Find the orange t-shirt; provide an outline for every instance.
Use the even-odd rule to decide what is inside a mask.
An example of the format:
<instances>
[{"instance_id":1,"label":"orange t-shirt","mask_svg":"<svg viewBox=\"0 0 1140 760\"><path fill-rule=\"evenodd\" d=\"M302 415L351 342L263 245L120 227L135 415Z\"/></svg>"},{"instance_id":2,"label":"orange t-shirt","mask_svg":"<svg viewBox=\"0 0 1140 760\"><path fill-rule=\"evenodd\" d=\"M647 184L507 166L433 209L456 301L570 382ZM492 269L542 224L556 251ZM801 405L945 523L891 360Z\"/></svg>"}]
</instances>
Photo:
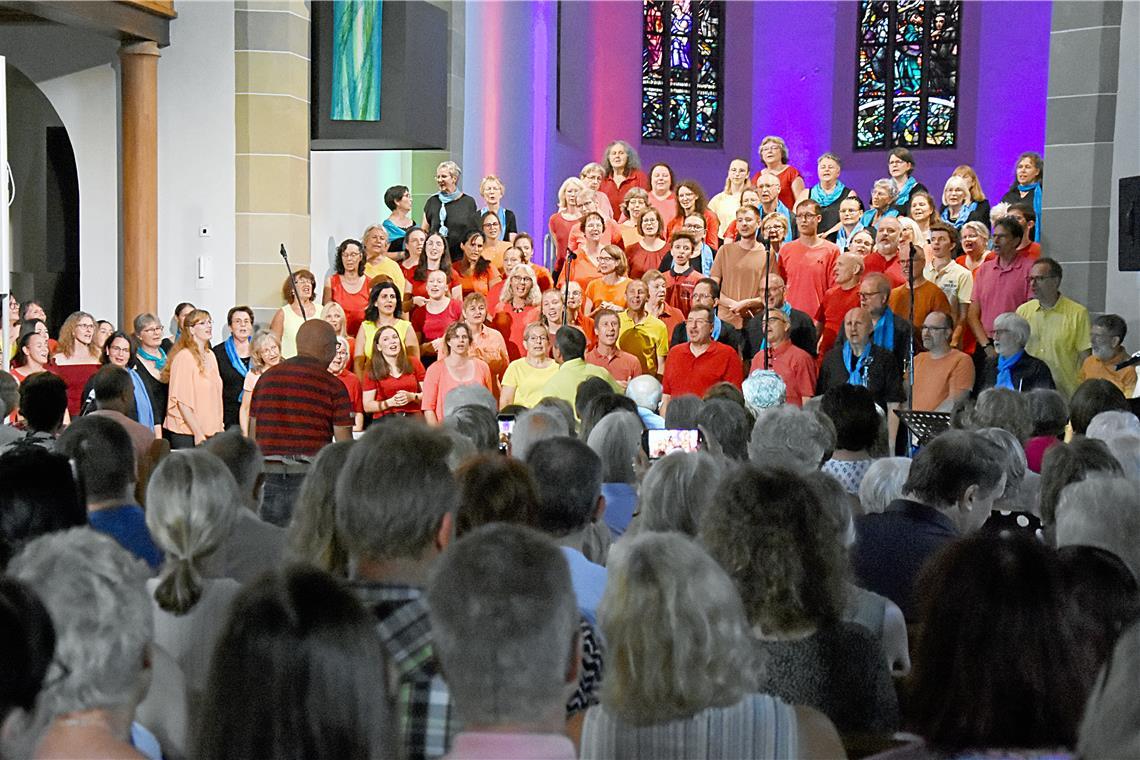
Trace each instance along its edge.
<instances>
[{"instance_id":1,"label":"orange t-shirt","mask_svg":"<svg viewBox=\"0 0 1140 760\"><path fill-rule=\"evenodd\" d=\"M915 287L914 302L914 324L916 331L920 330L928 314L937 311L945 313L953 318L949 303L945 295L939 287L930 281L925 280ZM892 312L904 319L908 318L910 305L909 285L902 285L891 290L889 305Z\"/></svg>"},{"instance_id":2,"label":"orange t-shirt","mask_svg":"<svg viewBox=\"0 0 1140 760\"><path fill-rule=\"evenodd\" d=\"M590 282L584 290L584 299L592 303L595 309L603 302L610 302L624 308L626 304L625 291L631 280L627 277L619 277L617 282L611 285L606 283L601 277Z\"/></svg>"}]
</instances>

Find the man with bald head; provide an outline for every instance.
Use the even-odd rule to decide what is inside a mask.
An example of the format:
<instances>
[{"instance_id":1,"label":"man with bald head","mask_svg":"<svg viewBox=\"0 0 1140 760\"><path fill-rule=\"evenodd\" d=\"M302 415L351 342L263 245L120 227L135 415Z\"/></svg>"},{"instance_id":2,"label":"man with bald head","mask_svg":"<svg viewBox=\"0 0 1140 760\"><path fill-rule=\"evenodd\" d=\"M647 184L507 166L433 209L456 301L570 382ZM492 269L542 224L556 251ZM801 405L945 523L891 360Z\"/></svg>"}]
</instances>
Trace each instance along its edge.
<instances>
[{"instance_id":1,"label":"man with bald head","mask_svg":"<svg viewBox=\"0 0 1140 760\"><path fill-rule=\"evenodd\" d=\"M845 342L831 349L823 360L816 386L816 395L822 395L832 388L845 384L861 385L869 389L876 402L887 411L905 399L901 380L903 376L892 352L874 344L872 340L874 321L869 310L862 307L852 308L844 317Z\"/></svg>"},{"instance_id":2,"label":"man with bald head","mask_svg":"<svg viewBox=\"0 0 1140 760\"><path fill-rule=\"evenodd\" d=\"M899 258L900 247L910 247L910 243L901 241L901 225L898 219L894 217L886 217L879 220L874 249L864 259L865 268L867 272L882 272L890 279L892 289L906 282L906 277L902 270Z\"/></svg>"},{"instance_id":3,"label":"man with bald head","mask_svg":"<svg viewBox=\"0 0 1140 760\"><path fill-rule=\"evenodd\" d=\"M267 522L283 526L290 520L296 495L312 460L324 446L334 440L351 440L354 412L345 385L326 369L336 354L337 338L335 330L324 320L310 319L301 326L296 339L299 354L267 370L256 385L251 401L249 434L259 445L265 457L265 483L260 515Z\"/></svg>"},{"instance_id":4,"label":"man with bald head","mask_svg":"<svg viewBox=\"0 0 1140 760\"><path fill-rule=\"evenodd\" d=\"M843 329L843 321L848 311L860 305L860 282L864 272L864 259L856 253L845 253L837 257L834 268L835 284L826 290L821 303L815 315L815 327L819 336L817 354L823 356L832 348Z\"/></svg>"}]
</instances>

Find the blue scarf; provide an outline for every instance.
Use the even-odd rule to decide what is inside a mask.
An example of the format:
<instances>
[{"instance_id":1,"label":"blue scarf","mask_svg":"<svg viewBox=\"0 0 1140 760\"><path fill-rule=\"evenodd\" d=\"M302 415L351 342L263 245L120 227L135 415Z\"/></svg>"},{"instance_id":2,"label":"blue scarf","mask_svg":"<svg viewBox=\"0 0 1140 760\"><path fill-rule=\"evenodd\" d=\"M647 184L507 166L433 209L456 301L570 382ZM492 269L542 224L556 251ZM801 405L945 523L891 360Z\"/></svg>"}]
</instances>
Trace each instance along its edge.
<instances>
[{"instance_id":1,"label":"blue scarf","mask_svg":"<svg viewBox=\"0 0 1140 760\"><path fill-rule=\"evenodd\" d=\"M813 186L809 193L810 198L822 207L829 206L842 196L847 189L845 185L841 181L837 181L836 185L831 192L825 192L820 184Z\"/></svg>"},{"instance_id":2,"label":"blue scarf","mask_svg":"<svg viewBox=\"0 0 1140 760\"><path fill-rule=\"evenodd\" d=\"M156 370L161 372L167 363L167 353L160 347L158 348L159 356L152 356L140 347L136 353L145 359L154 363Z\"/></svg>"},{"instance_id":3,"label":"blue scarf","mask_svg":"<svg viewBox=\"0 0 1140 760\"><path fill-rule=\"evenodd\" d=\"M153 408L149 394L144 383L136 370L132 368L127 370L131 378L133 386L136 405L136 414L138 423L152 430L155 424Z\"/></svg>"},{"instance_id":4,"label":"blue scarf","mask_svg":"<svg viewBox=\"0 0 1140 760\"><path fill-rule=\"evenodd\" d=\"M911 175L899 190L897 197L893 205L899 208L905 208L910 199L910 195L912 191L917 184L917 182Z\"/></svg>"},{"instance_id":5,"label":"blue scarf","mask_svg":"<svg viewBox=\"0 0 1140 760\"><path fill-rule=\"evenodd\" d=\"M225 351L229 361L237 373L244 379L248 374L249 370L247 364L243 363L236 350L236 345L232 334L224 343ZM244 390L240 390L238 396L239 403L243 398Z\"/></svg>"},{"instance_id":6,"label":"blue scarf","mask_svg":"<svg viewBox=\"0 0 1140 760\"><path fill-rule=\"evenodd\" d=\"M787 222L787 233L784 242L790 242L793 238L793 231L795 228L794 221L791 213L787 207L781 202L777 200L776 208L776 212L782 214L785 218Z\"/></svg>"},{"instance_id":7,"label":"blue scarf","mask_svg":"<svg viewBox=\"0 0 1140 760\"><path fill-rule=\"evenodd\" d=\"M997 356L997 365L998 371L997 376L996 387L1008 388L1014 390L1020 390L1014 387L1012 379L1012 369L1021 359L1024 355L1024 349L1010 357Z\"/></svg>"},{"instance_id":8,"label":"blue scarf","mask_svg":"<svg viewBox=\"0 0 1140 760\"><path fill-rule=\"evenodd\" d=\"M500 222L500 234L498 240L507 240L507 230L506 209L501 206L497 212L495 212ZM478 212L481 218L489 209L485 207Z\"/></svg>"},{"instance_id":9,"label":"blue scarf","mask_svg":"<svg viewBox=\"0 0 1140 760\"><path fill-rule=\"evenodd\" d=\"M1042 203L1042 193L1040 181L1026 185L1017 184L1018 190L1023 193L1032 191L1033 195L1032 206L1037 219L1034 228L1033 241L1040 241L1040 234Z\"/></svg>"},{"instance_id":10,"label":"blue scarf","mask_svg":"<svg viewBox=\"0 0 1140 760\"><path fill-rule=\"evenodd\" d=\"M863 349L856 362L852 365L853 353L850 343L845 343L843 349L844 364L849 374L847 384L867 387L867 368L870 362L872 344L868 343Z\"/></svg>"},{"instance_id":11,"label":"blue scarf","mask_svg":"<svg viewBox=\"0 0 1140 760\"><path fill-rule=\"evenodd\" d=\"M791 328L790 324L792 308L790 304L786 302L779 308L783 313L788 316L789 322L789 335ZM759 347L760 352L767 349L766 335L762 340L762 341Z\"/></svg>"},{"instance_id":12,"label":"blue scarf","mask_svg":"<svg viewBox=\"0 0 1140 760\"><path fill-rule=\"evenodd\" d=\"M402 239L406 236L406 231L387 218L382 224L383 229L387 232L389 240L389 245L393 244Z\"/></svg>"},{"instance_id":13,"label":"blue scarf","mask_svg":"<svg viewBox=\"0 0 1140 760\"><path fill-rule=\"evenodd\" d=\"M876 209L872 207L863 214L856 229L863 228L872 228L876 226L873 223L876 213ZM899 216L899 211L894 208L889 208L881 215L880 219Z\"/></svg>"},{"instance_id":14,"label":"blue scarf","mask_svg":"<svg viewBox=\"0 0 1140 760\"><path fill-rule=\"evenodd\" d=\"M954 221L950 219L949 210L948 206L941 211L941 218L945 221L953 225L956 229L961 229L968 220L969 217L977 207L977 202L971 201L962 206Z\"/></svg>"},{"instance_id":15,"label":"blue scarf","mask_svg":"<svg viewBox=\"0 0 1140 760\"><path fill-rule=\"evenodd\" d=\"M712 331L711 336L713 340L719 340L720 335L723 323L719 317L714 314L713 321L713 327Z\"/></svg>"},{"instance_id":16,"label":"blue scarf","mask_svg":"<svg viewBox=\"0 0 1140 760\"><path fill-rule=\"evenodd\" d=\"M837 232L836 243L841 253L846 252L848 248L850 238L854 237L856 233L865 228L864 224L860 221L855 226L849 234L841 224Z\"/></svg>"},{"instance_id":17,"label":"blue scarf","mask_svg":"<svg viewBox=\"0 0 1140 760\"><path fill-rule=\"evenodd\" d=\"M710 275L714 257L714 253L711 247L706 243L701 243L700 267L701 273L706 277Z\"/></svg>"},{"instance_id":18,"label":"blue scarf","mask_svg":"<svg viewBox=\"0 0 1140 760\"><path fill-rule=\"evenodd\" d=\"M441 191L435 194L440 199L441 203L438 232L446 239L449 231L446 225L446 219L447 215L446 204L454 201L462 195L462 191L457 188L453 193L445 193Z\"/></svg>"},{"instance_id":19,"label":"blue scarf","mask_svg":"<svg viewBox=\"0 0 1140 760\"><path fill-rule=\"evenodd\" d=\"M893 352L895 336L894 315L888 306L875 325L873 333L872 343Z\"/></svg>"}]
</instances>

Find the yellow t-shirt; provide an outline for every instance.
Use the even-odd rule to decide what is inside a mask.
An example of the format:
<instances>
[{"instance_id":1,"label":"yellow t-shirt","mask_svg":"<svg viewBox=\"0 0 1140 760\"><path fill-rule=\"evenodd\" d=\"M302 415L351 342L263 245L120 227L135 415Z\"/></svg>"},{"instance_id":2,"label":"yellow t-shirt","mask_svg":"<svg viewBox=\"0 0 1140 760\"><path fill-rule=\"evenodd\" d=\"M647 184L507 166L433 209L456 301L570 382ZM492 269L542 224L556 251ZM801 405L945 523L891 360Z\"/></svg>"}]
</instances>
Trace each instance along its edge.
<instances>
[{"instance_id":1,"label":"yellow t-shirt","mask_svg":"<svg viewBox=\"0 0 1140 760\"><path fill-rule=\"evenodd\" d=\"M365 320L361 324L364 334L364 343L361 350L363 355L370 360L372 356L375 338L378 328L377 323ZM408 320L398 319L394 325L393 325L399 334L402 343L406 346L406 338L407 330L412 326Z\"/></svg>"},{"instance_id":2,"label":"yellow t-shirt","mask_svg":"<svg viewBox=\"0 0 1140 760\"><path fill-rule=\"evenodd\" d=\"M649 315L639 323L635 324L626 311L619 313L620 327L618 346L638 359L645 373L655 375L661 375L663 371L662 366L669 349L669 338L668 331L663 321L656 317Z\"/></svg>"},{"instance_id":3,"label":"yellow t-shirt","mask_svg":"<svg viewBox=\"0 0 1140 760\"><path fill-rule=\"evenodd\" d=\"M370 282L376 277L380 275L387 275L399 289L401 293L406 292L407 288L406 280L398 264L386 256L384 256L373 262L367 262L365 266L365 276Z\"/></svg>"},{"instance_id":4,"label":"yellow t-shirt","mask_svg":"<svg viewBox=\"0 0 1140 760\"><path fill-rule=\"evenodd\" d=\"M544 397L543 390L547 382L558 370L559 366L557 362L551 360L548 366L541 368L536 368L529 364L525 358L520 358L510 363L503 376L502 386L510 386L515 388L513 403L530 408L536 404Z\"/></svg>"}]
</instances>

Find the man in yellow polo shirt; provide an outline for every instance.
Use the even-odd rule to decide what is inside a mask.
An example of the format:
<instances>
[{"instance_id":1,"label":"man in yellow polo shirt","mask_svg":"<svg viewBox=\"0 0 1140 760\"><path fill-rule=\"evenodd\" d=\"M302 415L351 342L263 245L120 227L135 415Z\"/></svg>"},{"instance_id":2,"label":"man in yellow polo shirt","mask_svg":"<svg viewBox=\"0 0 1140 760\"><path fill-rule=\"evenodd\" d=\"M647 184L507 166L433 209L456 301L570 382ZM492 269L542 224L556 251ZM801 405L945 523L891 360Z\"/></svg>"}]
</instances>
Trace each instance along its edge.
<instances>
[{"instance_id":1,"label":"man in yellow polo shirt","mask_svg":"<svg viewBox=\"0 0 1140 760\"><path fill-rule=\"evenodd\" d=\"M630 281L626 289L626 310L619 314L620 321L618 346L638 359L644 372L656 376L660 379L664 372L665 358L669 350L669 334L664 322L648 313L646 306L648 299L648 287L643 281L635 279Z\"/></svg>"},{"instance_id":2,"label":"man in yellow polo shirt","mask_svg":"<svg viewBox=\"0 0 1140 760\"><path fill-rule=\"evenodd\" d=\"M544 385L540 395L545 398L551 396L565 400L574 407L578 386L589 377L599 377L605 380L617 394L623 393L622 388L605 368L586 363L583 358L586 350L586 337L577 327L563 325L556 333L553 353L560 366L551 378Z\"/></svg>"},{"instance_id":3,"label":"man in yellow polo shirt","mask_svg":"<svg viewBox=\"0 0 1140 760\"><path fill-rule=\"evenodd\" d=\"M1025 350L1048 365L1058 390L1070 398L1077 387L1080 368L1085 359L1091 354L1090 321L1087 308L1059 293L1063 273L1061 265L1053 259L1042 256L1030 268L1030 284L1035 298L1018 307L1016 313L1030 324L1031 336Z\"/></svg>"}]
</instances>

